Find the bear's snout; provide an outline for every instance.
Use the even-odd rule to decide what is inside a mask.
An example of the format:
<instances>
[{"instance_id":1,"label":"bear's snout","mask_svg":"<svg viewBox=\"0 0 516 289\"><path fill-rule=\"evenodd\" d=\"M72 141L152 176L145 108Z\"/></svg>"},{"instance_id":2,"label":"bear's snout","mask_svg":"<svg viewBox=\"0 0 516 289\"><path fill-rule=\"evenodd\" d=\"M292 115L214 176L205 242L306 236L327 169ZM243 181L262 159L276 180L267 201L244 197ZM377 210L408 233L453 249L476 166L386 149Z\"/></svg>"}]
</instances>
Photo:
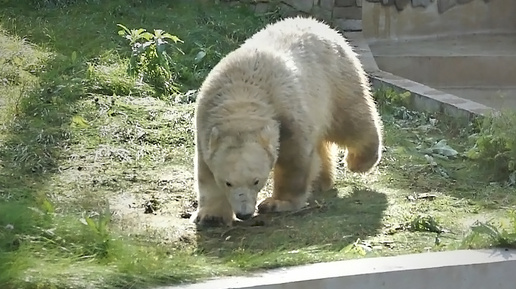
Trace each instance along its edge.
<instances>
[{"instance_id":1,"label":"bear's snout","mask_svg":"<svg viewBox=\"0 0 516 289\"><path fill-rule=\"evenodd\" d=\"M242 190L238 189L233 191L229 199L232 208L235 214L238 219L245 220L251 218L255 212L256 201L256 197L254 196L253 192L246 190Z\"/></svg>"}]
</instances>

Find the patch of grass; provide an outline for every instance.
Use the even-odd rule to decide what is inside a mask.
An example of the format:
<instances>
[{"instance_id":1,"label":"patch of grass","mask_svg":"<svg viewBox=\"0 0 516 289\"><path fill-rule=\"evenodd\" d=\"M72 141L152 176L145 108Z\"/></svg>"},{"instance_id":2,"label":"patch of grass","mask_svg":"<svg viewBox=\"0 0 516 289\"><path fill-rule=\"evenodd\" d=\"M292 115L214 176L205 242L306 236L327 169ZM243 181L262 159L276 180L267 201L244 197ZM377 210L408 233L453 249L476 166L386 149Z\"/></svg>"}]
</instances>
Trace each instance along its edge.
<instances>
[{"instance_id":1,"label":"patch of grass","mask_svg":"<svg viewBox=\"0 0 516 289\"><path fill-rule=\"evenodd\" d=\"M463 125L439 115L430 115L411 111L402 106L404 96L385 90L377 92L385 127L386 146L383 160L376 172L366 175L346 173L341 156L335 190L314 197L309 206L297 212L261 216L231 228L196 229L187 219L197 206L193 189L193 120L195 89L220 58L265 24L269 19L254 16L237 7L205 6L179 1L87 1L55 0L37 2L8 1L0 13L0 288L143 288L154 285L184 282L215 276L239 274L260 269L343 259L495 245L477 238L469 239L472 224L505 218L506 210L514 207L516 195L504 182L492 183L466 154L474 142L469 136L478 128ZM126 74L131 52L118 33L117 22L134 28L163 29L185 41L179 46L186 54L173 57L179 76L176 80L183 94L155 99L155 88ZM512 230L492 229L498 245L510 244ZM272 193L270 182L259 197Z\"/></svg>"},{"instance_id":2,"label":"patch of grass","mask_svg":"<svg viewBox=\"0 0 516 289\"><path fill-rule=\"evenodd\" d=\"M516 123L516 112L509 110L505 110L500 113L493 114L486 116L479 125L478 132L471 137L475 142L474 146L468 152L469 157L476 160L480 168L485 170L491 180L496 181L507 181L508 185L512 186L516 185L516 142L513 136L516 132L514 124Z\"/></svg>"},{"instance_id":3,"label":"patch of grass","mask_svg":"<svg viewBox=\"0 0 516 289\"><path fill-rule=\"evenodd\" d=\"M469 248L503 247L508 248L516 248L516 212L512 210L507 212L506 217L499 221L492 220L475 222L472 227L472 232L468 235L464 241L464 244Z\"/></svg>"}]
</instances>

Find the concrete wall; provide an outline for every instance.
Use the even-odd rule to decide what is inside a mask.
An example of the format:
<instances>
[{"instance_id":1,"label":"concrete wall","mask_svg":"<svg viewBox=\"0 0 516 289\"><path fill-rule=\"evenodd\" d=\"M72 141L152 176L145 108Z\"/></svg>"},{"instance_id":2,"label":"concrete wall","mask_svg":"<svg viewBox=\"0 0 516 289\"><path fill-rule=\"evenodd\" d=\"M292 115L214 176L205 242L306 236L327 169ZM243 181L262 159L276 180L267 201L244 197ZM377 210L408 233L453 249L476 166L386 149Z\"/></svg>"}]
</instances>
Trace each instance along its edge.
<instances>
[{"instance_id":1,"label":"concrete wall","mask_svg":"<svg viewBox=\"0 0 516 289\"><path fill-rule=\"evenodd\" d=\"M490 288L501 289L514 289L516 285L516 276L513 271L516 266L516 251L498 249L495 250L461 251L439 252L405 255L388 257L357 259L326 263L322 263L267 271L249 276L216 279L201 283L159 287L154 289L323 289L486 289Z\"/></svg>"},{"instance_id":2,"label":"concrete wall","mask_svg":"<svg viewBox=\"0 0 516 289\"><path fill-rule=\"evenodd\" d=\"M282 13L287 16L300 15L310 15L323 20L340 28L346 31L358 31L362 29L361 21L362 15L362 6L363 0L230 0L226 2L237 2L249 4L256 13L264 13L275 9L279 7Z\"/></svg>"},{"instance_id":3,"label":"concrete wall","mask_svg":"<svg viewBox=\"0 0 516 289\"><path fill-rule=\"evenodd\" d=\"M362 19L364 36L371 40L394 39L465 34L491 32L503 33L508 32L516 32L516 0L364 0Z\"/></svg>"}]
</instances>

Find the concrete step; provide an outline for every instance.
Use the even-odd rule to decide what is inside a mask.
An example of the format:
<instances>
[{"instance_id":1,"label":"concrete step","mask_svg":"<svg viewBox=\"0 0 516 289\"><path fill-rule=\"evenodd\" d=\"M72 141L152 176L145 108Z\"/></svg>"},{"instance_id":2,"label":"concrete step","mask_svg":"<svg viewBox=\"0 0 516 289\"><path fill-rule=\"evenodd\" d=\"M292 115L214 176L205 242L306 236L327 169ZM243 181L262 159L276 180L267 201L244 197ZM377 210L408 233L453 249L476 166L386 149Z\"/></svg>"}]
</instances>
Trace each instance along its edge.
<instances>
[{"instance_id":1,"label":"concrete step","mask_svg":"<svg viewBox=\"0 0 516 289\"><path fill-rule=\"evenodd\" d=\"M516 87L439 87L435 87L435 88L444 92L448 93L480 103L498 110L503 110L509 108L516 108Z\"/></svg>"},{"instance_id":2,"label":"concrete step","mask_svg":"<svg viewBox=\"0 0 516 289\"><path fill-rule=\"evenodd\" d=\"M484 56L382 56L376 55L375 59L379 68L397 75L422 83L432 86L509 86L516 85L516 55L512 56L496 56L492 55Z\"/></svg>"},{"instance_id":3,"label":"concrete step","mask_svg":"<svg viewBox=\"0 0 516 289\"><path fill-rule=\"evenodd\" d=\"M371 50L380 69L422 83L432 86L456 87L479 86L493 87L502 86L516 87L516 34L494 35L469 35L432 39L416 39L404 41L377 42L370 45Z\"/></svg>"}]
</instances>

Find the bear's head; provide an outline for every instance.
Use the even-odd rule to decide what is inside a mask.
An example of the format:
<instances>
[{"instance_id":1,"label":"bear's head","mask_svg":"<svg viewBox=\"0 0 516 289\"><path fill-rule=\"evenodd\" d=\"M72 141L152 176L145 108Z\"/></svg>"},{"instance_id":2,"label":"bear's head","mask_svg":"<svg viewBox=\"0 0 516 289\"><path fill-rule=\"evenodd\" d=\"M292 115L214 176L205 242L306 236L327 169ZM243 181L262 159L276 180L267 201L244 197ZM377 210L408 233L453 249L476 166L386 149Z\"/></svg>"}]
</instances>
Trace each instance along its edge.
<instances>
[{"instance_id":1,"label":"bear's head","mask_svg":"<svg viewBox=\"0 0 516 289\"><path fill-rule=\"evenodd\" d=\"M254 215L257 199L257 195L267 182L270 173L277 159L279 139L279 128L275 125L267 125L255 131L235 133L222 130L216 127L212 129L209 137L207 161L208 165L212 171L216 182L220 189L224 191L230 204L237 218L243 220L248 219Z\"/></svg>"}]
</instances>

